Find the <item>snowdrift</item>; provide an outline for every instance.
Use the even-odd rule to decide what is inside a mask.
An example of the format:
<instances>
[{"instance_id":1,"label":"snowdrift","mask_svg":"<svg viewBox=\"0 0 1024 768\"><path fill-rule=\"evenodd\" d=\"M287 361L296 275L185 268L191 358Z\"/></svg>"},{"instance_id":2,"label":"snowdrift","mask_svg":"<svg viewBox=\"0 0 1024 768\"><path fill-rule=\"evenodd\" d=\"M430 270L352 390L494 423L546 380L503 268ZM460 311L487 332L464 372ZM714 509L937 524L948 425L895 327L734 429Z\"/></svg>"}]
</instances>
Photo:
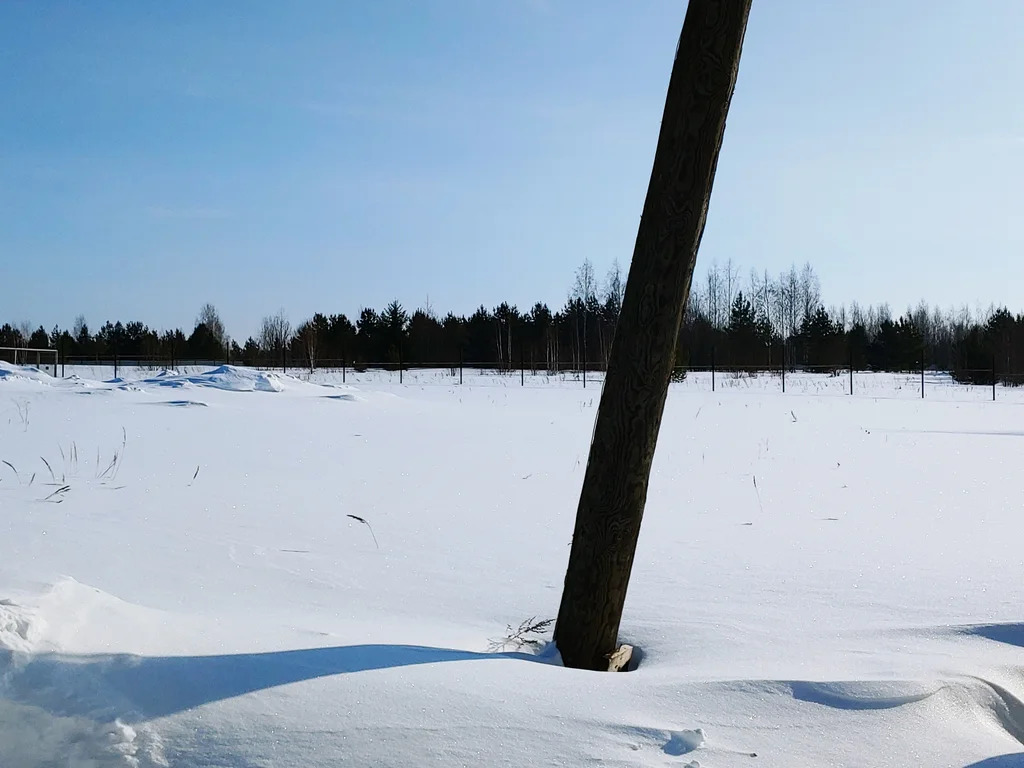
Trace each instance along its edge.
<instances>
[{"instance_id":1,"label":"snowdrift","mask_svg":"<svg viewBox=\"0 0 1024 768\"><path fill-rule=\"evenodd\" d=\"M504 766L563 765L747 767L839 766L1019 768L1024 762L1024 598L1020 544L1024 527L1018 477L1024 462L1024 392L1002 391L998 403L903 398L900 378L878 378L861 397L674 386L667 404L621 636L643 652L638 670L620 675L563 669L549 647L538 656L508 637L521 620L555 615L598 397L577 387L468 386L373 383L344 388L315 385L279 375L225 367L209 371L153 373L134 381L38 380L14 371L0 382L0 768L130 768L234 766Z\"/></svg>"},{"instance_id":2,"label":"snowdrift","mask_svg":"<svg viewBox=\"0 0 1024 768\"><path fill-rule=\"evenodd\" d=\"M273 373L224 365L201 374L189 375L174 375L168 372L140 381L140 385L180 388L190 386L202 387L239 392L257 391L264 392L279 392L284 390L287 377Z\"/></svg>"},{"instance_id":3,"label":"snowdrift","mask_svg":"<svg viewBox=\"0 0 1024 768\"><path fill-rule=\"evenodd\" d=\"M0 382L11 380L19 380L23 382L34 382L42 384L51 384L54 380L49 374L33 366L22 366L0 361Z\"/></svg>"}]
</instances>

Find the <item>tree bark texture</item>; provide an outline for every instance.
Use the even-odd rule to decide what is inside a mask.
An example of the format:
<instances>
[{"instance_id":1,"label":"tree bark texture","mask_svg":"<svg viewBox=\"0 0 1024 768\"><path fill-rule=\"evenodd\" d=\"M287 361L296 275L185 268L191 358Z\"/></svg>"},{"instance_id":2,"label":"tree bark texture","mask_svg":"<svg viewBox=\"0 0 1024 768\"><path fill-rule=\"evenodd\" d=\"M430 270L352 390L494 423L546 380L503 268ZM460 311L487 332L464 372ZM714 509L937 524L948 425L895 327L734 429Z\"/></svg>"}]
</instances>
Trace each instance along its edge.
<instances>
[{"instance_id":1,"label":"tree bark texture","mask_svg":"<svg viewBox=\"0 0 1024 768\"><path fill-rule=\"evenodd\" d=\"M606 671L616 643L647 494L649 476L672 369L680 324L688 298L699 243L702 237L729 105L734 88L751 0L689 0L670 80L652 172L627 281L620 318L614 335L579 505L562 598L555 630L555 642L567 667Z\"/></svg>"}]
</instances>

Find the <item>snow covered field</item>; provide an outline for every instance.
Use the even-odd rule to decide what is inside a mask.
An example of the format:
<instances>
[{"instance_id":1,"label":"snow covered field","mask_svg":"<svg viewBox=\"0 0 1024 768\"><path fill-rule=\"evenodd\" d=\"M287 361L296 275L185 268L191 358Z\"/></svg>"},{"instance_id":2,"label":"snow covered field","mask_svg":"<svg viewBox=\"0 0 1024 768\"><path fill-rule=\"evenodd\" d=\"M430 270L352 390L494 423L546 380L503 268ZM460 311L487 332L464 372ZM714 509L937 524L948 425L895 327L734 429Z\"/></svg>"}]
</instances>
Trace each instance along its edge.
<instances>
[{"instance_id":1,"label":"snow covered field","mask_svg":"<svg viewBox=\"0 0 1024 768\"><path fill-rule=\"evenodd\" d=\"M42 767L579 766L931 766L1024 767L1024 474L1024 391L958 387L933 374L922 402L915 376L857 375L857 397L843 395L849 379L793 375L783 396L776 378L739 379L693 375L670 392L621 637L643 650L638 671L614 675L565 670L550 652L492 651L510 623L555 616L599 391L570 380L473 375L461 388L442 372L350 376L318 372L314 382L242 369L124 374L135 381L100 382L109 373L79 369L66 381L7 366L0 370L0 533L0 768Z\"/></svg>"}]
</instances>

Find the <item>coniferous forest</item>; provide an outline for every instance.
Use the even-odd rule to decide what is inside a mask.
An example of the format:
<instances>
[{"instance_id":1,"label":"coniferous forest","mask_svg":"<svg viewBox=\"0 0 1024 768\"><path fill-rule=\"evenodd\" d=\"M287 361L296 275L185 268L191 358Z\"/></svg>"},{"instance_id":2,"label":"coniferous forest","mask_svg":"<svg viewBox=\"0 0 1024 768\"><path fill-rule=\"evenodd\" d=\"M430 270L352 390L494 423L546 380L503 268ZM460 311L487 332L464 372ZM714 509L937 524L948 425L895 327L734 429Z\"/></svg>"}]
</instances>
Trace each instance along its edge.
<instances>
[{"instance_id":1,"label":"coniferous forest","mask_svg":"<svg viewBox=\"0 0 1024 768\"><path fill-rule=\"evenodd\" d=\"M436 313L429 305L409 311L397 300L380 309L365 307L355 316L318 313L294 325L282 311L264 318L257 332L242 343L230 336L213 304L202 306L191 330L150 328L144 321L107 320L94 330L81 315L70 329L7 323L0 327L0 347L53 348L66 363L105 362L173 366L196 362L296 368L341 367L476 367L557 371L601 370L605 366L621 305L626 276L615 263L602 279L587 260L577 269L563 306L554 309L541 301L526 309L504 302L492 308L482 305L468 315ZM924 302L896 314L888 305L824 305L819 280L810 264L774 276L754 270L744 277L732 263L713 265L699 281L695 280L681 327L676 363L682 369L776 370L782 368L832 373L842 370L912 371L923 367L950 372L962 383L991 383L993 374L1004 384L1024 383L1024 316L999 307L983 309L930 307Z\"/></svg>"}]
</instances>

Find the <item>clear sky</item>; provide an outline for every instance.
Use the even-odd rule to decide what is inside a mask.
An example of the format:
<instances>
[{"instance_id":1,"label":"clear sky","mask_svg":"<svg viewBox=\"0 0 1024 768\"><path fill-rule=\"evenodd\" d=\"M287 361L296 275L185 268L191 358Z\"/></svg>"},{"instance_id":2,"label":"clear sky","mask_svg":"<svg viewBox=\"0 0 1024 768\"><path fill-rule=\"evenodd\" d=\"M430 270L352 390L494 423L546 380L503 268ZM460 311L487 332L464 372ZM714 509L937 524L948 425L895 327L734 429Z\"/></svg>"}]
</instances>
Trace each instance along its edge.
<instances>
[{"instance_id":1,"label":"clear sky","mask_svg":"<svg viewBox=\"0 0 1024 768\"><path fill-rule=\"evenodd\" d=\"M316 311L355 313L397 297L409 310L430 301L436 311L470 312L480 303L563 304L576 265L590 257L601 276L615 257L628 264L644 197L684 2L601 0L179 0L175 2L6 0L0 7L0 321L69 325L82 312L94 329L106 319L141 320L157 328L191 325L202 302L216 303L232 336L243 340L264 316L284 307L294 324ZM755 0L698 267L714 260L775 271L810 260L821 277L825 303L887 301L898 311L922 298L941 305L997 302L1024 308L1024 1L1010 0Z\"/></svg>"}]
</instances>

